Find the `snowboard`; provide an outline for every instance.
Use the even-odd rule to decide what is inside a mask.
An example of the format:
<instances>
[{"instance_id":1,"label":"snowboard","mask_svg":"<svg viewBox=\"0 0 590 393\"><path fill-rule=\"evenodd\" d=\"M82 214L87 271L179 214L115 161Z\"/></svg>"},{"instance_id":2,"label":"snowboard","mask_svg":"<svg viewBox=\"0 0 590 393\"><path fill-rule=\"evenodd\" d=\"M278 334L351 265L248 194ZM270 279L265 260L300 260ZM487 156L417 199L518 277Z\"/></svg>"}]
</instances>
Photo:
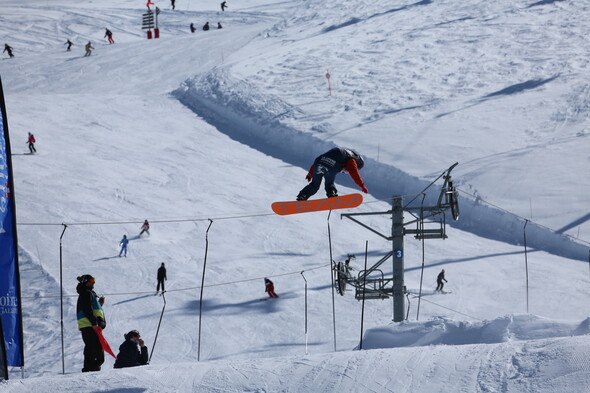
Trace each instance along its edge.
<instances>
[{"instance_id":1,"label":"snowboard","mask_svg":"<svg viewBox=\"0 0 590 393\"><path fill-rule=\"evenodd\" d=\"M279 215L287 215L312 212L348 208L353 208L358 206L362 203L363 199L361 194L350 194L341 196L321 199L300 201L296 201L276 202L271 205L273 211Z\"/></svg>"}]
</instances>

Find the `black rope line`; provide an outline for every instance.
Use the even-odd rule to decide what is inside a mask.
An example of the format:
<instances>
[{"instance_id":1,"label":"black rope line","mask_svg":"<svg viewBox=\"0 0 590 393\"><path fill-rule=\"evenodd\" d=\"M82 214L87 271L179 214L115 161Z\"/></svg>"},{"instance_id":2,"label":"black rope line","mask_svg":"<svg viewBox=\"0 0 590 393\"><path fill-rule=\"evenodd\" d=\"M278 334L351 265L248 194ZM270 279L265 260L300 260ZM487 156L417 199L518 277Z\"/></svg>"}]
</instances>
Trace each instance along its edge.
<instances>
[{"instance_id":1,"label":"black rope line","mask_svg":"<svg viewBox=\"0 0 590 393\"><path fill-rule=\"evenodd\" d=\"M229 282L205 285L205 288L229 285L246 282L255 281L270 277L272 278L285 276L297 274L301 274L301 270L297 270L299 271L274 275L270 276L268 275L261 277L240 280ZM155 291L142 291L138 292L109 293L100 294L103 296L117 296L130 295L153 294ZM51 295L47 296L21 296L22 299L39 299L60 298L60 295ZM194 287L190 287L177 289L166 290L165 293L174 292L178 292L198 289L202 288L199 285ZM304 270L305 271L311 271L323 268L331 265L329 264L322 265ZM65 295L62 297L76 297L79 295Z\"/></svg>"}]
</instances>

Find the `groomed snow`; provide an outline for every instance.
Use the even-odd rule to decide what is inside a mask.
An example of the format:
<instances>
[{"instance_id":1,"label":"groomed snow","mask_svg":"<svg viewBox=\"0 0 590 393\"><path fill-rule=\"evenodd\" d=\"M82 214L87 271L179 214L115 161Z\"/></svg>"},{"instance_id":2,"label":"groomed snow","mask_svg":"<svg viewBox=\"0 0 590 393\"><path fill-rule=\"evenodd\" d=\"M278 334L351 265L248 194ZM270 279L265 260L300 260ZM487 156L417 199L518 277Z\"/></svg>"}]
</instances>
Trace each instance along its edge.
<instances>
[{"instance_id":1,"label":"groomed snow","mask_svg":"<svg viewBox=\"0 0 590 393\"><path fill-rule=\"evenodd\" d=\"M0 6L0 40L14 47L15 58L1 55L0 68L7 108L14 164L25 337L25 379L18 368L10 368L10 381L0 383L7 392L339 392L586 392L590 383L590 292L588 191L590 186L588 153L590 86L587 61L590 8L582 1L413 1L379 2L228 0L229 9L222 13L217 1L176 0L176 10L161 2L161 38L147 41L139 23L146 3L126 0L3 0ZM447 239L420 241L405 237L405 281L408 291L408 321L392 323L392 300L366 301L361 333L361 308L352 291L336 296L333 314L328 223L334 260L341 261L354 252L353 276L363 269L366 241L370 266L391 249L391 243L340 215L341 211L280 217L270 211L272 201L293 199L305 182L305 174L314 157L335 145L356 148L368 162L361 173L370 191L356 212L385 212L394 193L409 201L453 163L460 162L451 175L460 190L461 216L456 224L447 217ZM130 329L139 329L153 356L148 366L114 371L108 354L101 373L81 373L83 343L75 323L76 277L87 272L97 277L96 292L106 297L107 338L115 350ZM168 269L166 305L155 348L154 344L164 298L155 295L156 269L164 261ZM60 238L62 232L65 372L62 376L60 305ZM200 289L206 245L207 259L200 344L198 334ZM364 222L389 234L391 223L387 216L368 216ZM271 277L281 298L265 301L263 277ZM434 292L436 275L446 269L448 295ZM338 187L341 194L359 191L346 175L340 174ZM124 233L131 239L128 258L118 258L118 242ZM28 156L25 141L29 131L36 135L38 154ZM144 218L152 222L151 236L137 237ZM427 204L437 199L440 181L428 191ZM83 45L90 40L96 48L91 57L84 57ZM107 45L103 28L111 28L116 44ZM224 29L200 30L205 20ZM305 335L305 279L307 283L307 335ZM74 42L73 52L64 51L67 38ZM187 28L192 21L200 29L192 35ZM380 268L391 276L390 261Z\"/></svg>"}]
</instances>

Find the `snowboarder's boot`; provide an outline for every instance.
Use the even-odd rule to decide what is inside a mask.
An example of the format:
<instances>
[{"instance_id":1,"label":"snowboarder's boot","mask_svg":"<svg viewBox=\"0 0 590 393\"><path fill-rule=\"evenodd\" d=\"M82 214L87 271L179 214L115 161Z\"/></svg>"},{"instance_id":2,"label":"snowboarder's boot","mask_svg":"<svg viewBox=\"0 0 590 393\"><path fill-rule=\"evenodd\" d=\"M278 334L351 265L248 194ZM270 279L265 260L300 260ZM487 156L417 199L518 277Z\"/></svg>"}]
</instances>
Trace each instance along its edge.
<instances>
[{"instance_id":1,"label":"snowboarder's boot","mask_svg":"<svg viewBox=\"0 0 590 393\"><path fill-rule=\"evenodd\" d=\"M336 191L337 190L331 190L327 192L327 196L328 198L337 197L338 195Z\"/></svg>"},{"instance_id":2,"label":"snowboarder's boot","mask_svg":"<svg viewBox=\"0 0 590 393\"><path fill-rule=\"evenodd\" d=\"M309 197L307 195L303 194L300 192L296 198L297 201L303 201L308 199Z\"/></svg>"}]
</instances>

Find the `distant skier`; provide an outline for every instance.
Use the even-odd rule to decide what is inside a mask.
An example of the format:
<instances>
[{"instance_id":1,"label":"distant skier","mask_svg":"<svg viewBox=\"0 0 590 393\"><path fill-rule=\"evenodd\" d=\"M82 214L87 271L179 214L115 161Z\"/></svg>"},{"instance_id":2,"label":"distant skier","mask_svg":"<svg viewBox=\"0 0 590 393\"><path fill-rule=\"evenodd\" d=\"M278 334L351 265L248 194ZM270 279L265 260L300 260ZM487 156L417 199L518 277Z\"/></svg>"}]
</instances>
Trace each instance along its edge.
<instances>
[{"instance_id":1,"label":"distant skier","mask_svg":"<svg viewBox=\"0 0 590 393\"><path fill-rule=\"evenodd\" d=\"M150 235L149 231L150 225L147 219L146 219L141 227L141 232L140 230L139 236L140 236L144 233L148 233L146 234Z\"/></svg>"},{"instance_id":2,"label":"distant skier","mask_svg":"<svg viewBox=\"0 0 590 393\"><path fill-rule=\"evenodd\" d=\"M13 48L6 43L5 44L5 45L3 53L6 52L7 52L10 58L12 58L14 57L13 52Z\"/></svg>"},{"instance_id":3,"label":"distant skier","mask_svg":"<svg viewBox=\"0 0 590 393\"><path fill-rule=\"evenodd\" d=\"M300 191L297 197L298 201L306 200L317 192L321 184L322 178L324 179L327 197L334 197L338 196L336 188L334 184L336 175L340 172L347 172L364 193L369 193L358 171L364 167L364 160L358 153L350 149L336 147L317 157L311 167L305 179L310 183Z\"/></svg>"},{"instance_id":4,"label":"distant skier","mask_svg":"<svg viewBox=\"0 0 590 393\"><path fill-rule=\"evenodd\" d=\"M85 50L86 52L84 56L86 57L91 55L92 51L94 48L91 43L90 40L85 46Z\"/></svg>"},{"instance_id":5,"label":"distant skier","mask_svg":"<svg viewBox=\"0 0 590 393\"><path fill-rule=\"evenodd\" d=\"M196 29L194 26L194 23L190 23L190 29L191 33L195 33Z\"/></svg>"},{"instance_id":6,"label":"distant skier","mask_svg":"<svg viewBox=\"0 0 590 393\"><path fill-rule=\"evenodd\" d=\"M112 38L113 34L108 28L105 28L105 35L104 37L108 39L109 44L113 44L115 43L113 37Z\"/></svg>"},{"instance_id":7,"label":"distant skier","mask_svg":"<svg viewBox=\"0 0 590 393\"><path fill-rule=\"evenodd\" d=\"M175 0L171 0L171 6L174 11L175 9Z\"/></svg>"},{"instance_id":8,"label":"distant skier","mask_svg":"<svg viewBox=\"0 0 590 393\"><path fill-rule=\"evenodd\" d=\"M129 241L126 235L123 235L123 237L120 242L120 247L121 247L119 255L120 258L123 253L126 258L127 253L127 249Z\"/></svg>"},{"instance_id":9,"label":"distant skier","mask_svg":"<svg viewBox=\"0 0 590 393\"><path fill-rule=\"evenodd\" d=\"M137 330L133 330L124 335L125 341L120 345L118 354L113 368L120 368L133 367L147 364L149 359L147 346L146 347L142 338Z\"/></svg>"},{"instance_id":10,"label":"distant skier","mask_svg":"<svg viewBox=\"0 0 590 393\"><path fill-rule=\"evenodd\" d=\"M64 45L68 45L66 51L69 52L71 51L71 46L72 48L73 43L68 39L66 43L64 43Z\"/></svg>"},{"instance_id":11,"label":"distant skier","mask_svg":"<svg viewBox=\"0 0 590 393\"><path fill-rule=\"evenodd\" d=\"M265 279L265 292L267 292L269 296L269 297L278 298L279 296L275 293L274 288L274 284L270 279L266 278Z\"/></svg>"},{"instance_id":12,"label":"distant skier","mask_svg":"<svg viewBox=\"0 0 590 393\"><path fill-rule=\"evenodd\" d=\"M159 268L158 267L157 274L157 290L156 294L159 294L160 284L162 288L162 295L165 291L165 287L164 283L167 279L165 264L163 262Z\"/></svg>"},{"instance_id":13,"label":"distant skier","mask_svg":"<svg viewBox=\"0 0 590 393\"><path fill-rule=\"evenodd\" d=\"M99 371L104 361L104 351L100 343L96 330L106 328L106 319L102 307L105 301L104 297L98 297L94 290L95 279L91 275L87 274L82 276L76 277L79 283L76 288L79 295L76 308L78 329L80 330L85 345L84 350L84 367L81 372Z\"/></svg>"},{"instance_id":14,"label":"distant skier","mask_svg":"<svg viewBox=\"0 0 590 393\"><path fill-rule=\"evenodd\" d=\"M445 271L443 268L439 274L438 273L437 280L437 286L436 291L444 292L443 291L444 284L443 281L446 282L444 283L448 282L445 278Z\"/></svg>"},{"instance_id":15,"label":"distant skier","mask_svg":"<svg viewBox=\"0 0 590 393\"><path fill-rule=\"evenodd\" d=\"M220 22L218 22L217 29L222 29L222 26Z\"/></svg>"},{"instance_id":16,"label":"distant skier","mask_svg":"<svg viewBox=\"0 0 590 393\"><path fill-rule=\"evenodd\" d=\"M209 24L209 22L205 22L207 23L204 25L202 29L205 31L208 31L210 29Z\"/></svg>"},{"instance_id":17,"label":"distant skier","mask_svg":"<svg viewBox=\"0 0 590 393\"><path fill-rule=\"evenodd\" d=\"M221 10L223 11L226 10L224 9L228 7L226 3L226 1L223 1L221 4Z\"/></svg>"},{"instance_id":18,"label":"distant skier","mask_svg":"<svg viewBox=\"0 0 590 393\"><path fill-rule=\"evenodd\" d=\"M34 145L35 141L36 142L35 138L33 134L29 132L28 135L28 141L27 141L29 149L31 154L36 153L36 149Z\"/></svg>"}]
</instances>

